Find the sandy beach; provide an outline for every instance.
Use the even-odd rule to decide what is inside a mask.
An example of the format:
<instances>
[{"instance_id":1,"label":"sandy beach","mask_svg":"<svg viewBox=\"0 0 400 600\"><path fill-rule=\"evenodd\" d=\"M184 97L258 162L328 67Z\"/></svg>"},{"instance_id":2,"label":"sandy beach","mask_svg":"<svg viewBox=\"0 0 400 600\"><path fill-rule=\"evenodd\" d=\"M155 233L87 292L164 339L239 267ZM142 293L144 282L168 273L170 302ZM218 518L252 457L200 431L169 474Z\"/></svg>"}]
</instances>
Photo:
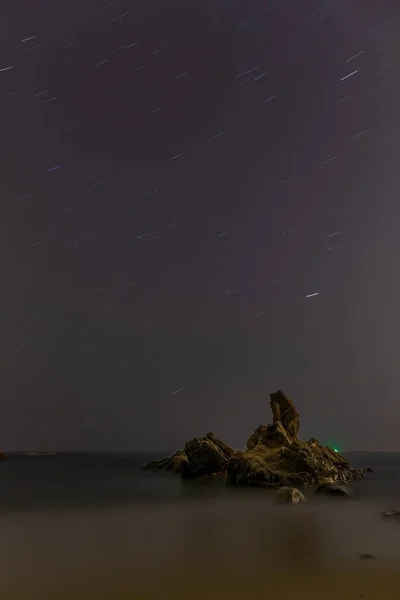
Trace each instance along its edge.
<instances>
[{"instance_id":1,"label":"sandy beach","mask_svg":"<svg viewBox=\"0 0 400 600\"><path fill-rule=\"evenodd\" d=\"M400 598L400 570L399 523L382 520L377 505L341 500L334 502L310 503L306 506L274 506L267 494L250 494L235 497L168 505L94 511L28 513L11 515L3 522L0 543L0 597L9 600L71 600L237 600L250 597L289 600L385 600ZM362 553L374 554L375 559L359 560Z\"/></svg>"},{"instance_id":2,"label":"sandy beach","mask_svg":"<svg viewBox=\"0 0 400 600\"><path fill-rule=\"evenodd\" d=\"M400 598L400 575L397 561L372 560L361 564L355 561L340 563L325 568L307 569L282 568L271 573L261 568L239 570L207 564L189 567L184 563L166 573L163 569L144 571L137 575L134 569L112 569L107 572L93 568L82 567L85 571L67 579L57 580L53 573L39 573L27 582L13 582L9 585L0 583L1 596L10 600L30 600L35 597L44 600L127 600L204 600L242 600L246 598L289 600L390 600Z\"/></svg>"}]
</instances>

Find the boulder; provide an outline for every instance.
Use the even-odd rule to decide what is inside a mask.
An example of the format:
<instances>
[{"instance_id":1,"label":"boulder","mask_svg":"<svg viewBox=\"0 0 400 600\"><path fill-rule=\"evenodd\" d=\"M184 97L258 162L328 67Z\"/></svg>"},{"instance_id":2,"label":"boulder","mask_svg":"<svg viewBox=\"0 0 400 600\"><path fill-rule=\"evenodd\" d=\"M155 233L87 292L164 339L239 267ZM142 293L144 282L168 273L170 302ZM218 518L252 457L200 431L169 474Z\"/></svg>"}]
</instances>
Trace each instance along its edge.
<instances>
[{"instance_id":1,"label":"boulder","mask_svg":"<svg viewBox=\"0 0 400 600\"><path fill-rule=\"evenodd\" d=\"M276 492L275 499L276 503L286 503L297 504L301 502L305 502L306 500L305 496L296 488L290 487L282 487Z\"/></svg>"},{"instance_id":2,"label":"boulder","mask_svg":"<svg viewBox=\"0 0 400 600\"><path fill-rule=\"evenodd\" d=\"M211 432L202 437L193 439L185 444L184 450L178 451L171 457L149 463L144 468L148 470L169 470L181 474L182 477L189 478L224 473L226 472L228 462L234 453L233 449L217 438Z\"/></svg>"},{"instance_id":3,"label":"boulder","mask_svg":"<svg viewBox=\"0 0 400 600\"><path fill-rule=\"evenodd\" d=\"M235 485L252 486L292 486L299 485L310 487L318 485L321 481L338 484L345 484L350 481L364 476L364 471L351 468L347 459L327 446L323 446L316 438L311 438L308 442L298 439L299 423L299 414L293 403L282 391L278 390L270 395L273 421L270 425L260 425L248 439L246 451L235 453L229 461L227 472L227 482Z\"/></svg>"},{"instance_id":4,"label":"boulder","mask_svg":"<svg viewBox=\"0 0 400 600\"><path fill-rule=\"evenodd\" d=\"M322 494L332 495L345 496L349 497L354 494L345 486L333 483L324 482L319 484L315 491L318 493L324 493Z\"/></svg>"},{"instance_id":5,"label":"boulder","mask_svg":"<svg viewBox=\"0 0 400 600\"><path fill-rule=\"evenodd\" d=\"M215 473L225 473L227 468L228 461L233 454L233 450L216 438L211 433L202 438L195 438L185 444L185 453L189 462L182 465L181 475L186 478L196 477L204 475L211 475Z\"/></svg>"}]
</instances>

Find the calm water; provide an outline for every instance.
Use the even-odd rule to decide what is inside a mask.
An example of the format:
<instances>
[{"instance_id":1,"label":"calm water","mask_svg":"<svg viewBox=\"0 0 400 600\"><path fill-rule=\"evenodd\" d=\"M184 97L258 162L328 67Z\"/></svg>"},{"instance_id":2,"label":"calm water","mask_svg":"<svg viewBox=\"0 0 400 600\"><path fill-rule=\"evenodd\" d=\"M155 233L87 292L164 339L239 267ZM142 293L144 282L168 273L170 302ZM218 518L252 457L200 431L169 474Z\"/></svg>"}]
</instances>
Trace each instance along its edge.
<instances>
[{"instance_id":1,"label":"calm water","mask_svg":"<svg viewBox=\"0 0 400 600\"><path fill-rule=\"evenodd\" d=\"M382 562L400 561L400 523L386 522L379 517L382 509L400 506L400 454L355 454L349 457L355 466L370 466L375 470L363 481L351 485L356 495L351 499L310 498L307 506L274 506L271 491L231 489L218 480L192 481L186 482L173 475L142 472L140 467L156 455L137 454L73 454L44 457L12 456L0 466L1 493L0 498L1 523L0 548L0 597L9 600L85 599L172 598L221 598L221 585L227 598L240 597L239 590L259 585L260 568L266 579L278 573L296 573L296 596L301 586L317 585L318 573L326 573L328 567L360 566L359 553L372 553ZM289 585L290 579L283 577L280 585ZM366 586L366 576L363 572L361 582ZM332 585L338 585L338 578L332 578ZM291 597L289 587L283 599Z\"/></svg>"}]
</instances>

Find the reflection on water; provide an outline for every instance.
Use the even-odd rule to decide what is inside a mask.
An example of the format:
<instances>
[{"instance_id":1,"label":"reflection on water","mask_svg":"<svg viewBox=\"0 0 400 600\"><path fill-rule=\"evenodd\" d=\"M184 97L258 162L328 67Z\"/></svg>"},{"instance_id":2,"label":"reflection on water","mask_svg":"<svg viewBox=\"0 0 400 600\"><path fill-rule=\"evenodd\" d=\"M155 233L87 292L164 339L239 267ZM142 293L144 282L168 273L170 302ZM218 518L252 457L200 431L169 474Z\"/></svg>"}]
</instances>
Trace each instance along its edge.
<instances>
[{"instance_id":1,"label":"reflection on water","mask_svg":"<svg viewBox=\"0 0 400 600\"><path fill-rule=\"evenodd\" d=\"M312 501L305 505L293 506L277 506L273 504L271 493L251 493L210 498L195 502L181 502L166 505L97 511L25 514L18 513L2 519L2 534L0 538L0 597L9 600L95 599L99 600L156 599L172 598L176 600L200 597L219 598L236 598L240 590L256 595L274 589L287 589L282 599L298 597L300 588L309 595L324 573L324 582L332 577L332 589L340 584L331 571L346 573L339 578L347 591L350 584L364 588L368 579L373 577L363 594L378 593L373 581L391 561L400 561L400 524L382 521L376 507L344 499L332 501ZM377 555L377 559L366 564L358 560L358 555L365 552ZM394 572L384 577L386 582L396 576ZM387 588L385 598L396 597ZM335 596L323 596L321 591L318 600ZM338 590L342 597L343 587Z\"/></svg>"},{"instance_id":2,"label":"reflection on water","mask_svg":"<svg viewBox=\"0 0 400 600\"><path fill-rule=\"evenodd\" d=\"M217 480L185 481L171 475L142 472L139 467L155 457L136 455L58 455L50 458L11 456L1 469L0 520L0 600L238 600L271 598L278 600L343 600L347 599L380 600L400 599L400 523L381 519L380 511L400 505L400 455L363 455L351 457L355 466L371 466L375 472L364 481L352 484L355 498L334 498L314 497L308 492L309 503L296 506L274 505L272 490L234 489ZM377 555L373 561L359 561L362 553Z\"/></svg>"}]
</instances>

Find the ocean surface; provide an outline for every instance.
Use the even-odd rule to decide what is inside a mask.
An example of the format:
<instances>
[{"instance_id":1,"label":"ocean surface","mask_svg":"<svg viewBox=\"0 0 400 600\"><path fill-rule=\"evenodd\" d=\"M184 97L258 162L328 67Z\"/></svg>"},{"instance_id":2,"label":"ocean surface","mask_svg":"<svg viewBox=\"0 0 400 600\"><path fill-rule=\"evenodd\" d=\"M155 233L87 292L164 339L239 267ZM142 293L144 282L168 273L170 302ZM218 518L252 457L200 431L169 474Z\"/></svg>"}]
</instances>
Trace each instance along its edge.
<instances>
[{"instance_id":1,"label":"ocean surface","mask_svg":"<svg viewBox=\"0 0 400 600\"><path fill-rule=\"evenodd\" d=\"M96 453L47 456L10 455L0 466L0 506L1 524L0 547L0 598L7 600L93 599L104 600L147 599L244 598L246 594L267 598L272 592L275 598L398 598L397 581L380 596L382 568L387 568L385 582L396 575L396 565L400 566L400 523L382 519L382 510L400 506L400 454L359 453L348 455L353 465L374 469L364 480L350 485L355 494L353 498L322 498L306 492L309 502L300 506L278 506L273 503L273 491L230 488L218 479L186 481L170 473L148 473L140 468L150 460L161 456L157 453ZM359 555L365 552L377 557L373 560L360 562Z\"/></svg>"}]
</instances>

